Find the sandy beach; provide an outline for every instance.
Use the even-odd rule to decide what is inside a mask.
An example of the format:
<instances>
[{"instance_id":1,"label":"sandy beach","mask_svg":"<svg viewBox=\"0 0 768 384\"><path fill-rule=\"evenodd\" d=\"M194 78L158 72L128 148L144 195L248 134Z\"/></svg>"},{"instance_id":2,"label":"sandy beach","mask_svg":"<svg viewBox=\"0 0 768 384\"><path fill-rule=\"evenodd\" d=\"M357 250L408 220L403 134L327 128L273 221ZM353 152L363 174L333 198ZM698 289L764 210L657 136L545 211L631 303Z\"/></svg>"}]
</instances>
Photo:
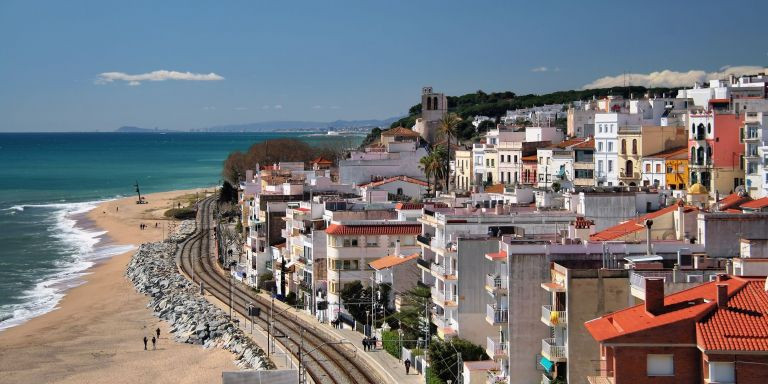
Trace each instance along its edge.
<instances>
[{"instance_id":1,"label":"sandy beach","mask_svg":"<svg viewBox=\"0 0 768 384\"><path fill-rule=\"evenodd\" d=\"M211 383L220 382L222 370L236 370L231 353L219 349L206 350L199 346L177 343L169 338L167 324L154 317L146 307L147 298L136 292L131 284L124 276L125 267L132 255L133 251L108 259L90 269L84 279L85 283L68 291L55 310L0 333L0 383L141 383L156 382ZM159 193L146 195L147 204L135 205L135 197L106 202L87 214L87 222L109 232L107 241L117 244L138 244L162 239L167 230L173 227L172 221L163 217L163 213L178 202L186 205L197 196L204 196L201 189ZM142 340L144 336L150 337L158 326L161 332L157 350L144 351ZM147 225L147 230L138 229L142 223Z\"/></svg>"}]
</instances>

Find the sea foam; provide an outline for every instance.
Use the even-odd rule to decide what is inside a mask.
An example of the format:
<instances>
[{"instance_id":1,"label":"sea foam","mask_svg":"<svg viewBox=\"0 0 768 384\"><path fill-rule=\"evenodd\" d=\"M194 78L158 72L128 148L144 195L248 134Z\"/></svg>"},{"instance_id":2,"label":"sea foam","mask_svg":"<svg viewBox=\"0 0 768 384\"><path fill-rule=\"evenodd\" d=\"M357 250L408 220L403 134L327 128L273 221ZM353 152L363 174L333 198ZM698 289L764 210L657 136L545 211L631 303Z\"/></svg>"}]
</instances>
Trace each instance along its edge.
<instances>
[{"instance_id":1,"label":"sea foam","mask_svg":"<svg viewBox=\"0 0 768 384\"><path fill-rule=\"evenodd\" d=\"M132 245L101 244L107 232L84 227L84 215L106 200L86 202L19 205L10 208L16 212L41 209L47 210L54 219L48 229L54 243L66 256L55 262L55 269L48 271L37 280L34 286L21 294L22 302L15 304L10 304L0 307L0 330L21 324L33 318L56 309L66 291L83 283L82 276L86 275L88 268L92 267L97 260L117 255L136 248Z\"/></svg>"}]
</instances>

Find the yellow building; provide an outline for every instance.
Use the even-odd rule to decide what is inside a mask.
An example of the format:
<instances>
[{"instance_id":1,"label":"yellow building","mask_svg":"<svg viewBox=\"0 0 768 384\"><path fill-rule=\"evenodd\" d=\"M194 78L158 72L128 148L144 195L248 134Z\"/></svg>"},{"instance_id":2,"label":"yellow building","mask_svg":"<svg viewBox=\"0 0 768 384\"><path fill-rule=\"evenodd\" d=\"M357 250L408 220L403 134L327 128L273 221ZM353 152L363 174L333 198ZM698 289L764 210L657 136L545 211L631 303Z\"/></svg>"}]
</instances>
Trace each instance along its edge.
<instances>
[{"instance_id":1,"label":"yellow building","mask_svg":"<svg viewBox=\"0 0 768 384\"><path fill-rule=\"evenodd\" d=\"M671 155L665 159L666 171L666 185L671 189L684 189L688 184L688 159L687 148L683 147L682 149L678 149L676 153Z\"/></svg>"},{"instance_id":2,"label":"yellow building","mask_svg":"<svg viewBox=\"0 0 768 384\"><path fill-rule=\"evenodd\" d=\"M454 185L459 190L467 191L471 189L473 177L472 158L472 150L456 150L455 153L454 169L455 175Z\"/></svg>"},{"instance_id":3,"label":"yellow building","mask_svg":"<svg viewBox=\"0 0 768 384\"><path fill-rule=\"evenodd\" d=\"M642 157L642 167L641 171L642 185L674 190L684 190L688 182L688 170L687 147L682 146L651 155Z\"/></svg>"},{"instance_id":4,"label":"yellow building","mask_svg":"<svg viewBox=\"0 0 768 384\"><path fill-rule=\"evenodd\" d=\"M618 154L619 175L620 185L636 186L641 183L642 175L645 171L642 167L642 159L647 156L687 145L687 133L684 127L674 126L624 126L618 128L618 139L619 143Z\"/></svg>"}]
</instances>

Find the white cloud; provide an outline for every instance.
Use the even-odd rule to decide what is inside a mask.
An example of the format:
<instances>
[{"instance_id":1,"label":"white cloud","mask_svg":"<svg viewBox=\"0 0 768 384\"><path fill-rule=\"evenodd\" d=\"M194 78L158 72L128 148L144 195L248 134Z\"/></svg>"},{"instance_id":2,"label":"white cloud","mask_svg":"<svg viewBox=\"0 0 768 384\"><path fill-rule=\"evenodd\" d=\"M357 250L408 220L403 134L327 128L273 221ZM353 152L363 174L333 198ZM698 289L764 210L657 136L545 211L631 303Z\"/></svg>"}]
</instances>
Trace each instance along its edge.
<instances>
[{"instance_id":1,"label":"white cloud","mask_svg":"<svg viewBox=\"0 0 768 384\"><path fill-rule=\"evenodd\" d=\"M539 66L541 67L536 67L531 69L532 72L546 72L550 69L548 67L544 66Z\"/></svg>"},{"instance_id":2,"label":"white cloud","mask_svg":"<svg viewBox=\"0 0 768 384\"><path fill-rule=\"evenodd\" d=\"M275 109L282 109L283 107L283 106L279 104L272 107Z\"/></svg>"},{"instance_id":3,"label":"white cloud","mask_svg":"<svg viewBox=\"0 0 768 384\"><path fill-rule=\"evenodd\" d=\"M219 81L225 78L215 73L202 74L187 72L183 72L163 70L159 70L146 73L138 74L128 74L121 72L106 72L99 74L95 82L97 84L102 84L111 83L115 81L123 81L127 82L129 86L138 86L144 81L160 81L173 80L196 81Z\"/></svg>"},{"instance_id":4,"label":"white cloud","mask_svg":"<svg viewBox=\"0 0 768 384\"><path fill-rule=\"evenodd\" d=\"M246 107L234 107L233 110L238 111L244 111L249 109Z\"/></svg>"},{"instance_id":5,"label":"white cloud","mask_svg":"<svg viewBox=\"0 0 768 384\"><path fill-rule=\"evenodd\" d=\"M613 76L605 76L583 86L582 89L600 88L604 88L628 85L635 85L647 87L691 87L696 82L703 83L712 79L717 79L726 78L731 75L744 75L755 74L759 72L766 72L766 68L759 66L725 66L714 72L707 72L703 70L690 70L686 72L682 72L669 70L664 70L643 74L634 73L630 74Z\"/></svg>"},{"instance_id":6,"label":"white cloud","mask_svg":"<svg viewBox=\"0 0 768 384\"><path fill-rule=\"evenodd\" d=\"M216 110L216 107L214 106L205 106L201 108L203 109L202 110L206 111L211 110Z\"/></svg>"},{"instance_id":7,"label":"white cloud","mask_svg":"<svg viewBox=\"0 0 768 384\"><path fill-rule=\"evenodd\" d=\"M321 109L324 107L320 105L315 105L310 108L315 109Z\"/></svg>"}]
</instances>

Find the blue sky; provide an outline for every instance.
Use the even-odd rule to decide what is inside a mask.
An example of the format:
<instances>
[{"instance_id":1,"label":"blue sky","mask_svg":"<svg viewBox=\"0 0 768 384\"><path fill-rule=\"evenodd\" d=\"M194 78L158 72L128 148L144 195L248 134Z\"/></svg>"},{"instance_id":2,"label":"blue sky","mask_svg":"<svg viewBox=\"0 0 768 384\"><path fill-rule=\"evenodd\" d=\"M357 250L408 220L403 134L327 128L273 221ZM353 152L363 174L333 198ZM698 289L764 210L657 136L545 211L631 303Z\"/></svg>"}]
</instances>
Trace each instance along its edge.
<instances>
[{"instance_id":1,"label":"blue sky","mask_svg":"<svg viewBox=\"0 0 768 384\"><path fill-rule=\"evenodd\" d=\"M452 96L469 92L511 90L519 94L581 88L604 77L633 72L637 81L666 81L676 73L658 79L645 74L666 70L681 72L688 77L721 71L724 66L765 66L768 60L764 15L768 13L768 2L756 1L650 1L629 5L613 1L367 1L123 1L5 1L0 2L0 131L110 131L122 125L184 129L224 124L279 120L329 121L339 119L386 118L406 113L408 107L418 102L421 86L429 85ZM153 73L160 70L175 71L180 74Z\"/></svg>"}]
</instances>

